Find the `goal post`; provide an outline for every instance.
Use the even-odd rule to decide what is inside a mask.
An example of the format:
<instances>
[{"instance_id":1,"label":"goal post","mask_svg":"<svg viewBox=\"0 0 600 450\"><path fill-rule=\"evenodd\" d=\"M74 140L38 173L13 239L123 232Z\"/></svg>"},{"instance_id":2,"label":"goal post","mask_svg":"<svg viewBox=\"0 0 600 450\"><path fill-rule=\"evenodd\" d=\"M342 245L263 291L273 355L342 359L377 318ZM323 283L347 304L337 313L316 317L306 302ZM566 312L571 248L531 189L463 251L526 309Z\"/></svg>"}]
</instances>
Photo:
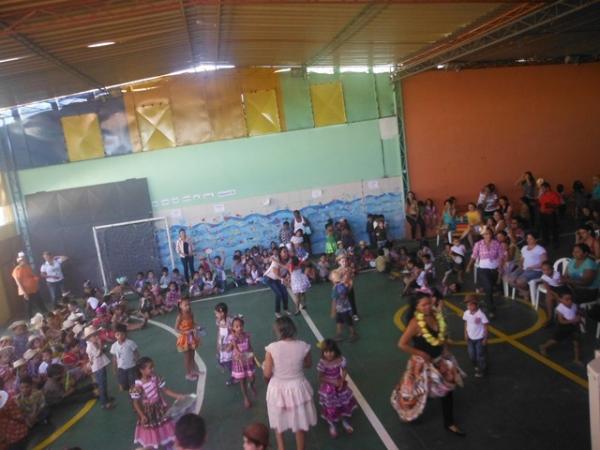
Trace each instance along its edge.
<instances>
[{"instance_id":1,"label":"goal post","mask_svg":"<svg viewBox=\"0 0 600 450\"><path fill-rule=\"evenodd\" d=\"M166 217L157 217L102 225L93 227L93 235L102 282L105 289L109 288L110 283L115 281L116 277L126 275L131 282L135 277L136 272L150 270L159 271L162 266L170 266L171 269L175 267L172 240L168 221Z\"/></svg>"}]
</instances>

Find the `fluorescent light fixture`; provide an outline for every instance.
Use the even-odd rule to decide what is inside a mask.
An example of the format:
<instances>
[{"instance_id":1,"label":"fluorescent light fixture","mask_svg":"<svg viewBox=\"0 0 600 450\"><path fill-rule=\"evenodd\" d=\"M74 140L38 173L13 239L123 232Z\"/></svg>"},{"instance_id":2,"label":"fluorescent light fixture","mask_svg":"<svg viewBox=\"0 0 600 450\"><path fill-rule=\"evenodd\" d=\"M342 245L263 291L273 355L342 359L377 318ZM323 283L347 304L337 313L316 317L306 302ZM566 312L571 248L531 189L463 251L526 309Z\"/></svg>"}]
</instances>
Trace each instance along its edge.
<instances>
[{"instance_id":1,"label":"fluorescent light fixture","mask_svg":"<svg viewBox=\"0 0 600 450\"><path fill-rule=\"evenodd\" d=\"M439 64L436 66L438 70L446 69L447 68L447 64Z\"/></svg>"},{"instance_id":2,"label":"fluorescent light fixture","mask_svg":"<svg viewBox=\"0 0 600 450\"><path fill-rule=\"evenodd\" d=\"M290 72L291 70L291 68L287 67L289 68L281 68L274 71L274 73L279 73Z\"/></svg>"},{"instance_id":3,"label":"fluorescent light fixture","mask_svg":"<svg viewBox=\"0 0 600 450\"><path fill-rule=\"evenodd\" d=\"M373 66L373 73L388 73L392 72L393 68L393 66L389 64L387 65L377 65Z\"/></svg>"},{"instance_id":4,"label":"fluorescent light fixture","mask_svg":"<svg viewBox=\"0 0 600 450\"><path fill-rule=\"evenodd\" d=\"M201 64L199 65L194 67L192 71L199 72L214 71L224 69L228 69L235 68L235 65L231 65L225 64L221 65L217 64Z\"/></svg>"},{"instance_id":5,"label":"fluorescent light fixture","mask_svg":"<svg viewBox=\"0 0 600 450\"><path fill-rule=\"evenodd\" d=\"M350 72L359 73L369 73L369 67L367 66L340 66L340 73L346 73Z\"/></svg>"},{"instance_id":6,"label":"fluorescent light fixture","mask_svg":"<svg viewBox=\"0 0 600 450\"><path fill-rule=\"evenodd\" d=\"M312 66L307 68L307 72L312 73L329 74L333 74L335 69L331 66Z\"/></svg>"},{"instance_id":7,"label":"fluorescent light fixture","mask_svg":"<svg viewBox=\"0 0 600 450\"><path fill-rule=\"evenodd\" d=\"M519 59L517 59L516 62L521 63L526 63L527 61L527 59L523 58Z\"/></svg>"},{"instance_id":8,"label":"fluorescent light fixture","mask_svg":"<svg viewBox=\"0 0 600 450\"><path fill-rule=\"evenodd\" d=\"M87 45L88 48L94 48L103 47L113 45L116 43L113 41L101 41L103 42L99 42Z\"/></svg>"},{"instance_id":9,"label":"fluorescent light fixture","mask_svg":"<svg viewBox=\"0 0 600 450\"><path fill-rule=\"evenodd\" d=\"M22 57L11 57L13 58L0 59L0 63L3 63L15 61L22 59L24 58Z\"/></svg>"}]
</instances>

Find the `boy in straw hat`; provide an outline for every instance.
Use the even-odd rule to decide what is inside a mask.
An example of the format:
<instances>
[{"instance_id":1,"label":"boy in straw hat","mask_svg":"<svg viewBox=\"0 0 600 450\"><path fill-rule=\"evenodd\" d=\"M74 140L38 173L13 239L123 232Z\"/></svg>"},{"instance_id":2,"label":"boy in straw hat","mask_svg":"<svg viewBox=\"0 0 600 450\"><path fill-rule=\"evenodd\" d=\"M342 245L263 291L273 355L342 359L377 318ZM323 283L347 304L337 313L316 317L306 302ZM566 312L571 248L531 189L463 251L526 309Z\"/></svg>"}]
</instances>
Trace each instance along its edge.
<instances>
[{"instance_id":1,"label":"boy in straw hat","mask_svg":"<svg viewBox=\"0 0 600 450\"><path fill-rule=\"evenodd\" d=\"M484 312L479 307L479 298L475 295L470 294L465 297L465 303L468 309L463 313L464 327L464 334L468 347L468 354L475 368L475 377L482 377L486 369L486 350L488 335L488 325L489 321Z\"/></svg>"},{"instance_id":2,"label":"boy in straw hat","mask_svg":"<svg viewBox=\"0 0 600 450\"><path fill-rule=\"evenodd\" d=\"M104 353L102 347L102 343L98 335L100 329L92 325L90 325L84 329L84 338L87 342L86 351L89 359L92 372L99 389L100 401L103 409L111 409L115 406L112 400L108 395L107 376L107 367L110 363L110 359Z\"/></svg>"},{"instance_id":3,"label":"boy in straw hat","mask_svg":"<svg viewBox=\"0 0 600 450\"><path fill-rule=\"evenodd\" d=\"M29 335L27 322L23 320L19 320L12 323L8 328L14 334L13 340L13 344L15 348L15 352L16 358L20 358L27 349Z\"/></svg>"}]
</instances>

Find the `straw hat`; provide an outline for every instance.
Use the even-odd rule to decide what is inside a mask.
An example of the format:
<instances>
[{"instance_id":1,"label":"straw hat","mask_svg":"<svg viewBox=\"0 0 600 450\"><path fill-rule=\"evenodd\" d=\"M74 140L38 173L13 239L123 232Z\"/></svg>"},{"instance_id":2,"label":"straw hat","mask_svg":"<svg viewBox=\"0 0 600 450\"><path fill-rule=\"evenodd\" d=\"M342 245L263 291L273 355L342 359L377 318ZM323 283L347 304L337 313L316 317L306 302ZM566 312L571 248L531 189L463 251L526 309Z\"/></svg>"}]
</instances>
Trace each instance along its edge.
<instances>
[{"instance_id":1,"label":"straw hat","mask_svg":"<svg viewBox=\"0 0 600 450\"><path fill-rule=\"evenodd\" d=\"M32 329L37 330L41 329L43 327L44 323L44 318L42 314L38 312L30 319L30 324Z\"/></svg>"},{"instance_id":2,"label":"straw hat","mask_svg":"<svg viewBox=\"0 0 600 450\"><path fill-rule=\"evenodd\" d=\"M2 390L0 390L0 409L1 409L5 406L8 401L9 396L7 392Z\"/></svg>"},{"instance_id":3,"label":"straw hat","mask_svg":"<svg viewBox=\"0 0 600 450\"><path fill-rule=\"evenodd\" d=\"M35 349L28 349L23 355L23 359L27 361L28 361L35 357L39 352L39 350Z\"/></svg>"},{"instance_id":4,"label":"straw hat","mask_svg":"<svg viewBox=\"0 0 600 450\"><path fill-rule=\"evenodd\" d=\"M41 336L37 334L33 334L28 337L28 344L29 344L36 339L42 339L42 336Z\"/></svg>"},{"instance_id":5,"label":"straw hat","mask_svg":"<svg viewBox=\"0 0 600 450\"><path fill-rule=\"evenodd\" d=\"M11 324L8 328L8 329L12 331L16 328L20 326L24 326L24 327L28 328L27 322L24 320L19 320L12 323Z\"/></svg>"},{"instance_id":6,"label":"straw hat","mask_svg":"<svg viewBox=\"0 0 600 450\"><path fill-rule=\"evenodd\" d=\"M68 330L74 327L76 323L72 320L71 320L68 319L63 322L62 329L64 331Z\"/></svg>"},{"instance_id":7,"label":"straw hat","mask_svg":"<svg viewBox=\"0 0 600 450\"><path fill-rule=\"evenodd\" d=\"M27 362L25 359L21 358L13 362L13 368L16 369L23 366L27 364Z\"/></svg>"},{"instance_id":8,"label":"straw hat","mask_svg":"<svg viewBox=\"0 0 600 450\"><path fill-rule=\"evenodd\" d=\"M92 325L90 325L84 329L84 339L86 339L86 340L90 337L98 333L101 329L96 327Z\"/></svg>"},{"instance_id":9,"label":"straw hat","mask_svg":"<svg viewBox=\"0 0 600 450\"><path fill-rule=\"evenodd\" d=\"M0 343L3 342L8 341L13 339L12 336L8 335L2 335L4 336L0 337Z\"/></svg>"}]
</instances>

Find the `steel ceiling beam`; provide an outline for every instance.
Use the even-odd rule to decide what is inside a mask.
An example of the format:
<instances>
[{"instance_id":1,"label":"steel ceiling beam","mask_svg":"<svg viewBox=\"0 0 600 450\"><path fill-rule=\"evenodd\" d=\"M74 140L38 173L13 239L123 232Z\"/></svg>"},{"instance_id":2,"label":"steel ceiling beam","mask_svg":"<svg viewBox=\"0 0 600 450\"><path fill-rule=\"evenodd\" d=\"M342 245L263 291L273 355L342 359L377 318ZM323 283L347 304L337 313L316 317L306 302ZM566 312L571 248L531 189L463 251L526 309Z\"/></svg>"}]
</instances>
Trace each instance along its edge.
<instances>
[{"instance_id":1,"label":"steel ceiling beam","mask_svg":"<svg viewBox=\"0 0 600 450\"><path fill-rule=\"evenodd\" d=\"M218 64L220 62L221 44L221 38L222 16L222 2L219 0L217 3L216 17L217 19L216 27L216 31L215 56L215 64Z\"/></svg>"},{"instance_id":2,"label":"steel ceiling beam","mask_svg":"<svg viewBox=\"0 0 600 450\"><path fill-rule=\"evenodd\" d=\"M184 23L184 28L186 33L192 65L194 68L198 63L197 54L196 54L191 33L190 30L188 18L186 11L186 7L183 0L179 0L180 8L181 15Z\"/></svg>"},{"instance_id":3,"label":"steel ceiling beam","mask_svg":"<svg viewBox=\"0 0 600 450\"><path fill-rule=\"evenodd\" d=\"M388 7L390 2L383 4L371 2L363 8L326 44L318 50L304 62L305 66L315 65L324 57L332 53L350 39L361 30L373 19L381 12Z\"/></svg>"},{"instance_id":4,"label":"steel ceiling beam","mask_svg":"<svg viewBox=\"0 0 600 450\"><path fill-rule=\"evenodd\" d=\"M568 16L596 4L600 3L600 0L561 0L542 6L531 13L521 17L505 25L494 29L470 41L433 56L425 60L412 64L405 64L399 69L394 72L393 77L395 81L435 68L439 65L447 64L459 58L498 44L545 25Z\"/></svg>"},{"instance_id":5,"label":"steel ceiling beam","mask_svg":"<svg viewBox=\"0 0 600 450\"><path fill-rule=\"evenodd\" d=\"M105 91L106 90L103 84L73 66L67 63L41 47L22 34L13 31L9 32L8 36L28 49L32 52L50 62L64 71L83 81L91 87ZM0 29L5 30L10 28L10 25L0 20Z\"/></svg>"}]
</instances>

